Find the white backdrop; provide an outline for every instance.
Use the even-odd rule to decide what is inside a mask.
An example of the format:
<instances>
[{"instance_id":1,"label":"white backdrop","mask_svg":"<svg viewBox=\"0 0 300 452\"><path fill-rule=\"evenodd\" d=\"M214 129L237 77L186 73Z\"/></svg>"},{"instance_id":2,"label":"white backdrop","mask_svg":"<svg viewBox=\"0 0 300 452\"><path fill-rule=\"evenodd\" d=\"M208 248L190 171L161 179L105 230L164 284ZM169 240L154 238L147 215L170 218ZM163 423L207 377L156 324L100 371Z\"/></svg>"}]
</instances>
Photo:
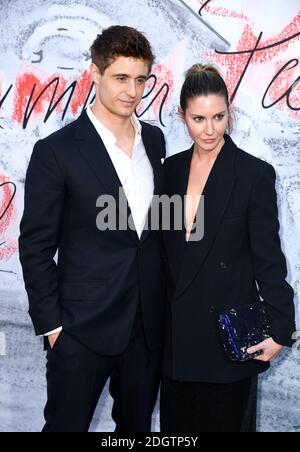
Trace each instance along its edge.
<instances>
[{"instance_id":1,"label":"white backdrop","mask_svg":"<svg viewBox=\"0 0 300 452\"><path fill-rule=\"evenodd\" d=\"M227 81L235 108L236 122L233 137L240 147L274 165L277 171L282 243L288 260L289 280L296 292L297 319L299 323L300 250L299 245L300 217L300 77L299 54L300 30L300 0L210 0L132 0L125 2L114 0L26 0L0 0L0 197L0 431L37 431L43 426L42 410L45 400L44 359L39 339L34 337L27 313L27 303L18 256L17 241L23 206L25 172L34 142L78 117L84 107L92 101L94 95L88 71L90 63L89 48L97 33L109 25L120 24L133 26L146 33L152 44L156 55L156 62L146 96L138 110L143 120L159 124L167 137L169 155L185 149L189 146L189 139L176 114L184 71L195 62L211 62L218 65ZM259 427L264 431L300 431L300 396L299 355L287 351L260 383ZM106 391L100 403L91 430L113 430L113 425L110 420L110 399ZM157 411L152 428L159 430Z\"/></svg>"}]
</instances>

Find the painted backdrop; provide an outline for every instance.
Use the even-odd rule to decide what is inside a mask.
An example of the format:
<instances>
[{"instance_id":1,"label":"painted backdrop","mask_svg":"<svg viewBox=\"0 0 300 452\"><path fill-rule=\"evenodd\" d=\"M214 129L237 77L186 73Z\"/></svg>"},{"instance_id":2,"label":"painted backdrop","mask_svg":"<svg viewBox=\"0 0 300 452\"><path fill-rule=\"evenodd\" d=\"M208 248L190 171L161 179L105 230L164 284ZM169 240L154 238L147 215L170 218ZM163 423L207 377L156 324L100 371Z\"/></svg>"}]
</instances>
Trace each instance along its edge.
<instances>
[{"instance_id":1,"label":"painted backdrop","mask_svg":"<svg viewBox=\"0 0 300 452\"><path fill-rule=\"evenodd\" d=\"M156 62L138 113L142 119L159 125L166 135L169 155L185 149L190 145L188 137L176 114L184 71L195 62L211 62L218 65L227 81L235 109L236 121L233 137L239 146L274 165L276 169L283 247L288 259L289 280L295 289L298 323L300 318L299 297L300 275L300 82L299 50L300 38L300 0L198 0L131 0L123 3L117 0L29 0L1 0L0 31L0 431L39 431L43 423L42 411L45 400L44 358L40 339L35 338L27 313L27 303L18 256L17 242L23 206L24 178L34 142L78 117L82 110L93 101L94 92L88 69L90 64L89 48L96 35L104 28L114 24L130 25L144 31L152 43L156 56ZM300 397L299 356L296 349L292 352L287 351L260 381L259 426L262 431L300 431ZM91 431L112 431L114 426L110 419L111 401L106 389L98 406ZM153 421L153 430L160 430L157 409Z\"/></svg>"}]
</instances>

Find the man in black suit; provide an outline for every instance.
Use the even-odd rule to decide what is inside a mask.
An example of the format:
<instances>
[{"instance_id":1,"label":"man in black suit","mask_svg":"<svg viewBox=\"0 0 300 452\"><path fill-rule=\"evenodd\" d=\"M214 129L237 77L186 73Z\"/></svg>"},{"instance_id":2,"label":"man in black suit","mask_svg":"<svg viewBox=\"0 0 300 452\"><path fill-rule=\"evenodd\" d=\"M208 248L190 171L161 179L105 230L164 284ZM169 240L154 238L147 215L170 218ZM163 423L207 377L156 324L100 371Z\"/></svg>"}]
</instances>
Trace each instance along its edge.
<instances>
[{"instance_id":1,"label":"man in black suit","mask_svg":"<svg viewBox=\"0 0 300 452\"><path fill-rule=\"evenodd\" d=\"M36 143L28 168L25 187L25 206L20 228L19 249L25 284L29 299L29 312L37 335L44 335L47 352L47 371L48 399L45 410L45 432L80 432L88 430L98 401L106 381L110 378L110 391L114 401L112 415L118 432L151 431L151 418L159 388L164 307L161 272L161 253L160 232L145 228L153 196L163 193L162 162L165 156L165 141L160 129L138 121L134 112L141 100L154 59L149 42L141 33L132 28L116 26L104 30L91 47L92 60L91 71L96 88L96 101L77 120L50 136ZM118 202L119 195L127 198L126 209L116 209L117 226L111 224L106 228L99 228L101 197L109 195ZM121 228L118 224L131 223L131 227ZM57 264L53 258L58 250Z\"/></svg>"}]
</instances>

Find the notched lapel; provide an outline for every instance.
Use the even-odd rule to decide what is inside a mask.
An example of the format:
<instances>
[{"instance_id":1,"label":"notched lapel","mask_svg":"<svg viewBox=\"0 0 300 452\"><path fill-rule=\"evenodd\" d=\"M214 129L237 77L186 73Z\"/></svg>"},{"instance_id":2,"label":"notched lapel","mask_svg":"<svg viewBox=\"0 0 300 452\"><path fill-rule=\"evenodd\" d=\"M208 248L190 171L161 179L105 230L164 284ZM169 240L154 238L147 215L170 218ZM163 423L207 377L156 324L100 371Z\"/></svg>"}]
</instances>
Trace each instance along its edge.
<instances>
[{"instance_id":1,"label":"notched lapel","mask_svg":"<svg viewBox=\"0 0 300 452\"><path fill-rule=\"evenodd\" d=\"M153 169L154 179L154 195L158 195L161 194L163 186L163 166L161 162L160 154L158 152L155 148L156 144L152 134L147 130L145 126L142 125L142 138L145 148L148 157L150 162Z\"/></svg>"},{"instance_id":2,"label":"notched lapel","mask_svg":"<svg viewBox=\"0 0 300 452\"><path fill-rule=\"evenodd\" d=\"M234 164L235 160L235 151L232 140L227 136L226 142L215 163L207 182L203 192L204 198L204 236L202 240L193 242L191 241L187 244L182 265L182 269L176 289L175 298L182 294L192 282L201 268L212 246L220 225L231 195L235 182Z\"/></svg>"},{"instance_id":3,"label":"notched lapel","mask_svg":"<svg viewBox=\"0 0 300 452\"><path fill-rule=\"evenodd\" d=\"M112 195L116 201L118 207L119 191L123 190L124 197L126 197L123 187L116 171L102 140L89 119L85 111L78 120L75 137L80 141L79 148L81 154L99 181L103 189L104 188L107 195ZM135 240L139 239L136 231L129 229L129 232ZM131 210L127 201L127 220L131 214Z\"/></svg>"},{"instance_id":4,"label":"notched lapel","mask_svg":"<svg viewBox=\"0 0 300 452\"><path fill-rule=\"evenodd\" d=\"M85 110L77 121L75 138L80 141L79 148L80 152L108 195L112 195L117 201L119 198L119 189L123 190L124 197L126 197L123 187L116 171L102 140L88 117ZM163 187L163 166L160 160L160 155L156 155L156 144L151 132L147 130L142 124L142 139L149 159L153 169L154 179L154 195L158 195L162 193ZM134 239L139 241L139 238L135 230L129 230ZM150 231L145 230L142 235L141 241L146 239L147 235ZM131 210L127 201L127 219L131 214Z\"/></svg>"},{"instance_id":5,"label":"notched lapel","mask_svg":"<svg viewBox=\"0 0 300 452\"><path fill-rule=\"evenodd\" d=\"M162 194L163 188L163 180L164 182L163 173L163 166L160 157L160 155L156 149L156 145L155 141L151 132L147 130L147 129L142 123L142 138L145 149L153 170L154 184L154 196L158 196ZM144 228L141 238L141 242L145 241L151 231ZM151 202L145 225L150 224L150 216L152 204Z\"/></svg>"},{"instance_id":6,"label":"notched lapel","mask_svg":"<svg viewBox=\"0 0 300 452\"><path fill-rule=\"evenodd\" d=\"M184 198L187 191L190 168L193 152L194 144L190 149L179 154L176 162L169 163L167 158L165 165L166 165L166 192L169 197L176 196L180 196L182 207L184 204ZM185 253L186 246L185 237L185 231L183 226L180 230L174 230L174 218L171 217L171 230L163 232L164 242L167 252L170 257L169 261L169 265L174 281L177 281L180 274ZM182 222L184 221L183 212L182 213Z\"/></svg>"}]
</instances>

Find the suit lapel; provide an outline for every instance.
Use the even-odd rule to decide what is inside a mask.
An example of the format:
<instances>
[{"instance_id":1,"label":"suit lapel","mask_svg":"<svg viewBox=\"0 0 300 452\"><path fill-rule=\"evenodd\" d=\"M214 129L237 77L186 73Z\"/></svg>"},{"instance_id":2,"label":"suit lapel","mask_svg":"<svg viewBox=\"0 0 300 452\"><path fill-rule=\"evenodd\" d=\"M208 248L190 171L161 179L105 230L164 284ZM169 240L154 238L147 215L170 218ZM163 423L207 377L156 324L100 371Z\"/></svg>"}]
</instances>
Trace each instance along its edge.
<instances>
[{"instance_id":1,"label":"suit lapel","mask_svg":"<svg viewBox=\"0 0 300 452\"><path fill-rule=\"evenodd\" d=\"M179 195L181 199L181 204L183 207L185 195L187 191L190 169L194 145L192 148L186 151L181 154L176 166L173 166L170 174L166 168L166 192L169 197L177 196ZM163 231L164 241L169 257L169 264L174 281L178 281L181 270L186 248L185 233L185 229L183 225L180 229L175 230L174 219L171 214L171 230ZM181 223L184 225L184 212L182 212Z\"/></svg>"},{"instance_id":2,"label":"suit lapel","mask_svg":"<svg viewBox=\"0 0 300 452\"><path fill-rule=\"evenodd\" d=\"M202 240L198 241L189 241L186 246L179 279L176 289L175 297L181 295L192 282L201 268L212 246L230 198L235 182L234 166L235 158L235 152L234 145L231 139L226 136L226 142L221 151L217 159L211 172L203 192L204 198L204 236ZM188 183L188 178L184 186L186 191Z\"/></svg>"},{"instance_id":3,"label":"suit lapel","mask_svg":"<svg viewBox=\"0 0 300 452\"><path fill-rule=\"evenodd\" d=\"M163 184L163 166L161 162L160 155L160 149L156 150L157 144L153 138L153 134L148 130L146 126L142 122L142 138L145 148L145 149L153 170L154 184L154 196L162 194ZM145 241L152 229L144 229L141 238L141 242ZM150 216L152 203L148 211L148 213L145 225L150 225Z\"/></svg>"},{"instance_id":4,"label":"suit lapel","mask_svg":"<svg viewBox=\"0 0 300 452\"><path fill-rule=\"evenodd\" d=\"M123 190L123 196L126 197L122 184L101 138L88 117L85 110L77 121L76 133L75 138L81 141L80 148L80 152L108 194L112 195L115 200L119 201L119 189ZM155 142L152 135L142 123L142 139L149 159L153 169L154 179L154 195L161 193L163 186L163 170L159 156L155 154ZM139 240L136 230L128 230L135 240ZM144 230L140 241L145 240L150 231ZM127 215L126 222L131 214L131 210L127 201ZM121 211L120 214L125 215Z\"/></svg>"},{"instance_id":5,"label":"suit lapel","mask_svg":"<svg viewBox=\"0 0 300 452\"><path fill-rule=\"evenodd\" d=\"M162 189L163 177L162 179L163 168L161 162L159 153L160 149L156 150L157 144L153 138L153 134L142 124L142 139L145 147L146 153L148 157L153 169L154 179L154 195L158 195L162 193Z\"/></svg>"},{"instance_id":6,"label":"suit lapel","mask_svg":"<svg viewBox=\"0 0 300 452\"><path fill-rule=\"evenodd\" d=\"M88 117L86 111L84 111L78 120L76 132L76 139L80 140L81 142L79 149L83 157L87 162L93 172L108 195L112 195L119 209L119 202L120 190L123 191L123 196L125 200L126 198L125 192L113 164L101 138ZM127 214L126 220L127 222L131 212L128 202L127 203L127 213L120 210L120 214L124 216ZM127 229L134 240L140 240L135 230Z\"/></svg>"}]
</instances>

